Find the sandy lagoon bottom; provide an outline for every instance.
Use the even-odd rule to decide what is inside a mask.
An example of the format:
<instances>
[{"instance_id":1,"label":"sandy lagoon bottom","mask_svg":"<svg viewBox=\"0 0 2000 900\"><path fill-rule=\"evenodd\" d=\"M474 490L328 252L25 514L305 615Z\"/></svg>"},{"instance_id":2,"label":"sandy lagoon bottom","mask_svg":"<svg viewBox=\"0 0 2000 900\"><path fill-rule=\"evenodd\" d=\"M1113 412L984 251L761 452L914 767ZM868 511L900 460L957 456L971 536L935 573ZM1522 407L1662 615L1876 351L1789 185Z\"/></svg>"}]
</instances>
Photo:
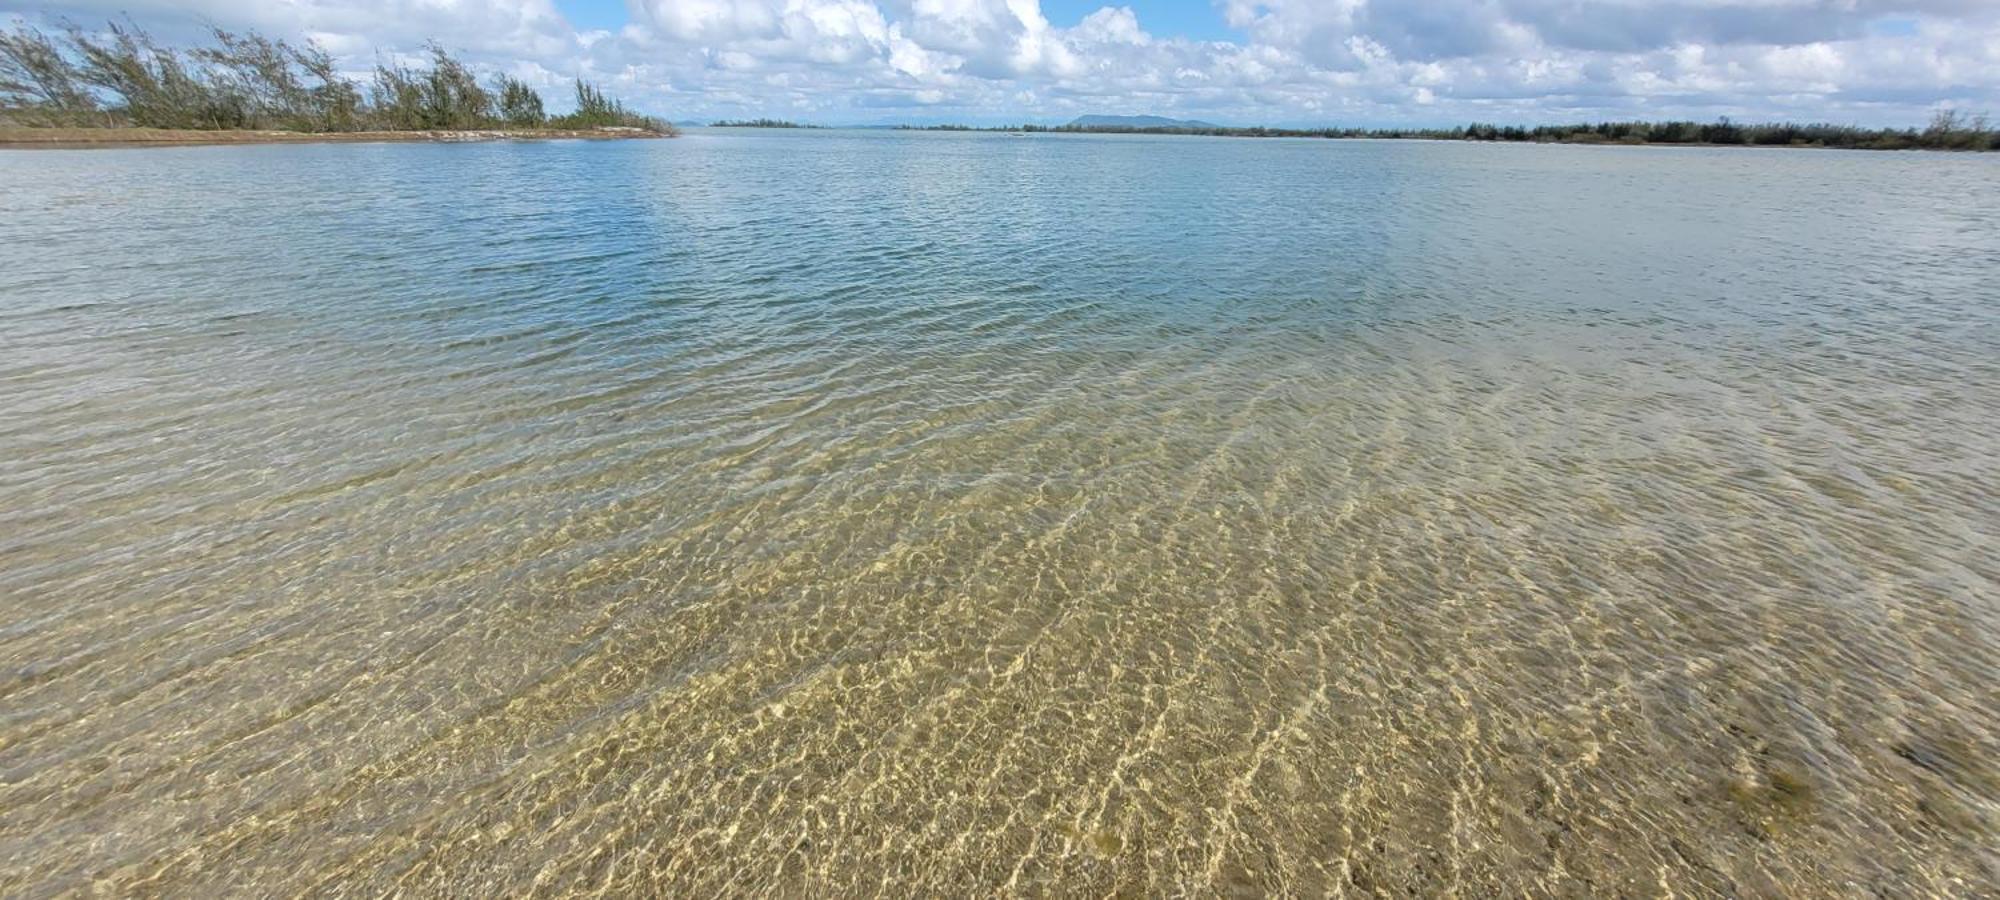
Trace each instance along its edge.
<instances>
[{"instance_id":1,"label":"sandy lagoon bottom","mask_svg":"<svg viewBox=\"0 0 2000 900\"><path fill-rule=\"evenodd\" d=\"M0 156L0 574L0 894L867 894L1962 895L1994 882L1997 389L1992 169L1962 158L1090 138L697 134L668 143L228 148Z\"/></svg>"}]
</instances>

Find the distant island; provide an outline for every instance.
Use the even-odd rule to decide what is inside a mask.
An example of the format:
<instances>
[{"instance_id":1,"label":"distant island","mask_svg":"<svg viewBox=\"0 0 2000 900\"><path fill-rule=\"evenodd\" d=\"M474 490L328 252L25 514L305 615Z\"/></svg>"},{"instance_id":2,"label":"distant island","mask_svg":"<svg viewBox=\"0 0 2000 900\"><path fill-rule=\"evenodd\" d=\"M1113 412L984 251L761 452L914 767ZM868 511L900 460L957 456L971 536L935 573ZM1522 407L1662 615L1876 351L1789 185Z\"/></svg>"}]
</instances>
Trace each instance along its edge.
<instances>
[{"instance_id":1,"label":"distant island","mask_svg":"<svg viewBox=\"0 0 2000 900\"><path fill-rule=\"evenodd\" d=\"M952 124L896 127L906 130L1011 132L1069 134L1139 134L1238 137L1515 142L1579 144L1818 147L1846 149L2000 151L2000 132L1986 115L1969 115L1943 108L1922 128L1873 128L1825 123L1736 123L1725 118L1715 122L1677 121L1618 121L1532 126L1476 124L1447 128L1310 128L1232 127L1153 116L1082 116L1062 125L969 126Z\"/></svg>"},{"instance_id":2,"label":"distant island","mask_svg":"<svg viewBox=\"0 0 2000 900\"><path fill-rule=\"evenodd\" d=\"M677 133L666 121L634 112L582 78L573 82L575 109L569 113L548 115L541 95L531 85L503 73L482 84L470 67L435 42L428 44L429 67L378 64L366 88L342 75L329 51L313 42L295 45L258 34L211 29L213 45L186 49L163 46L134 24L111 21L100 35L71 24L59 37L22 24L0 32L0 146L286 142L304 140L447 140L658 137Z\"/></svg>"},{"instance_id":3,"label":"distant island","mask_svg":"<svg viewBox=\"0 0 2000 900\"><path fill-rule=\"evenodd\" d=\"M1071 120L1065 127L1079 129L1151 129L1174 130L1214 130L1222 127L1213 124L1196 120L1175 119L1151 115L1083 115Z\"/></svg>"},{"instance_id":4,"label":"distant island","mask_svg":"<svg viewBox=\"0 0 2000 900\"><path fill-rule=\"evenodd\" d=\"M791 121L765 118L744 120L722 120L711 123L710 127L727 128L761 128L784 129L816 129L824 126L797 123Z\"/></svg>"}]
</instances>

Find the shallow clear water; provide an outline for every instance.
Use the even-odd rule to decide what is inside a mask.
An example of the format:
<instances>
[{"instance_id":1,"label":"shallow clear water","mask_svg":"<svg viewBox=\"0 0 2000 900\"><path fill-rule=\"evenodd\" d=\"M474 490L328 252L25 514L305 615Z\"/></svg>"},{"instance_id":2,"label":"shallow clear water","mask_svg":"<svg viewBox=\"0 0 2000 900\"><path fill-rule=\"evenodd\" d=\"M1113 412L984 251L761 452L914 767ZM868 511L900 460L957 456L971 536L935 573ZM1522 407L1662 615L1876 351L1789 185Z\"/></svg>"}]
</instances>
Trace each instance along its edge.
<instances>
[{"instance_id":1,"label":"shallow clear water","mask_svg":"<svg viewBox=\"0 0 2000 900\"><path fill-rule=\"evenodd\" d=\"M204 148L0 154L0 893L647 893L1131 893L1972 894L1995 879L2000 780L2000 158L1941 155L1054 136L700 132L673 142Z\"/></svg>"}]
</instances>

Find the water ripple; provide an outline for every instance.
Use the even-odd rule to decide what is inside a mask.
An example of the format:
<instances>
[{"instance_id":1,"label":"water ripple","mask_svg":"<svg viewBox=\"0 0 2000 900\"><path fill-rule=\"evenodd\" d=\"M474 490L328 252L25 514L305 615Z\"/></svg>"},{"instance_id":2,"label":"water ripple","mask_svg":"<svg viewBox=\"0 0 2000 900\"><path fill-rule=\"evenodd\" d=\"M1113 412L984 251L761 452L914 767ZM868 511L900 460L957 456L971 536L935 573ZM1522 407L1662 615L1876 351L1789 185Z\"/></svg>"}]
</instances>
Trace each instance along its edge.
<instances>
[{"instance_id":1,"label":"water ripple","mask_svg":"<svg viewBox=\"0 0 2000 900\"><path fill-rule=\"evenodd\" d=\"M0 736L0 894L70 893L1295 894L1973 894L2000 875L2000 647L2000 309L1996 161L1959 156L1046 136L699 133L671 142L209 148L0 154Z\"/></svg>"}]
</instances>

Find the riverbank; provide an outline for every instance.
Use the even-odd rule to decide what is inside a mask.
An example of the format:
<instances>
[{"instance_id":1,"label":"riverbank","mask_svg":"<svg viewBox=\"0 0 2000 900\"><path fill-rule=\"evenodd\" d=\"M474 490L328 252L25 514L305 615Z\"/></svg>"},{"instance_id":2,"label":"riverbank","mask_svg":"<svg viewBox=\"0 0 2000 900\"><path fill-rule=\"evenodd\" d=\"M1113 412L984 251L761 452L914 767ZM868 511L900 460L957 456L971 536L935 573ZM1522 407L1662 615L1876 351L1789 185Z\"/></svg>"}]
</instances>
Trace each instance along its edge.
<instances>
[{"instance_id":1,"label":"riverbank","mask_svg":"<svg viewBox=\"0 0 2000 900\"><path fill-rule=\"evenodd\" d=\"M450 143L495 141L652 139L672 136L638 128L612 127L589 129L506 129L336 132L316 133L269 130L207 130L130 127L103 128L0 125L0 149L54 149L251 144L422 142Z\"/></svg>"}]
</instances>

